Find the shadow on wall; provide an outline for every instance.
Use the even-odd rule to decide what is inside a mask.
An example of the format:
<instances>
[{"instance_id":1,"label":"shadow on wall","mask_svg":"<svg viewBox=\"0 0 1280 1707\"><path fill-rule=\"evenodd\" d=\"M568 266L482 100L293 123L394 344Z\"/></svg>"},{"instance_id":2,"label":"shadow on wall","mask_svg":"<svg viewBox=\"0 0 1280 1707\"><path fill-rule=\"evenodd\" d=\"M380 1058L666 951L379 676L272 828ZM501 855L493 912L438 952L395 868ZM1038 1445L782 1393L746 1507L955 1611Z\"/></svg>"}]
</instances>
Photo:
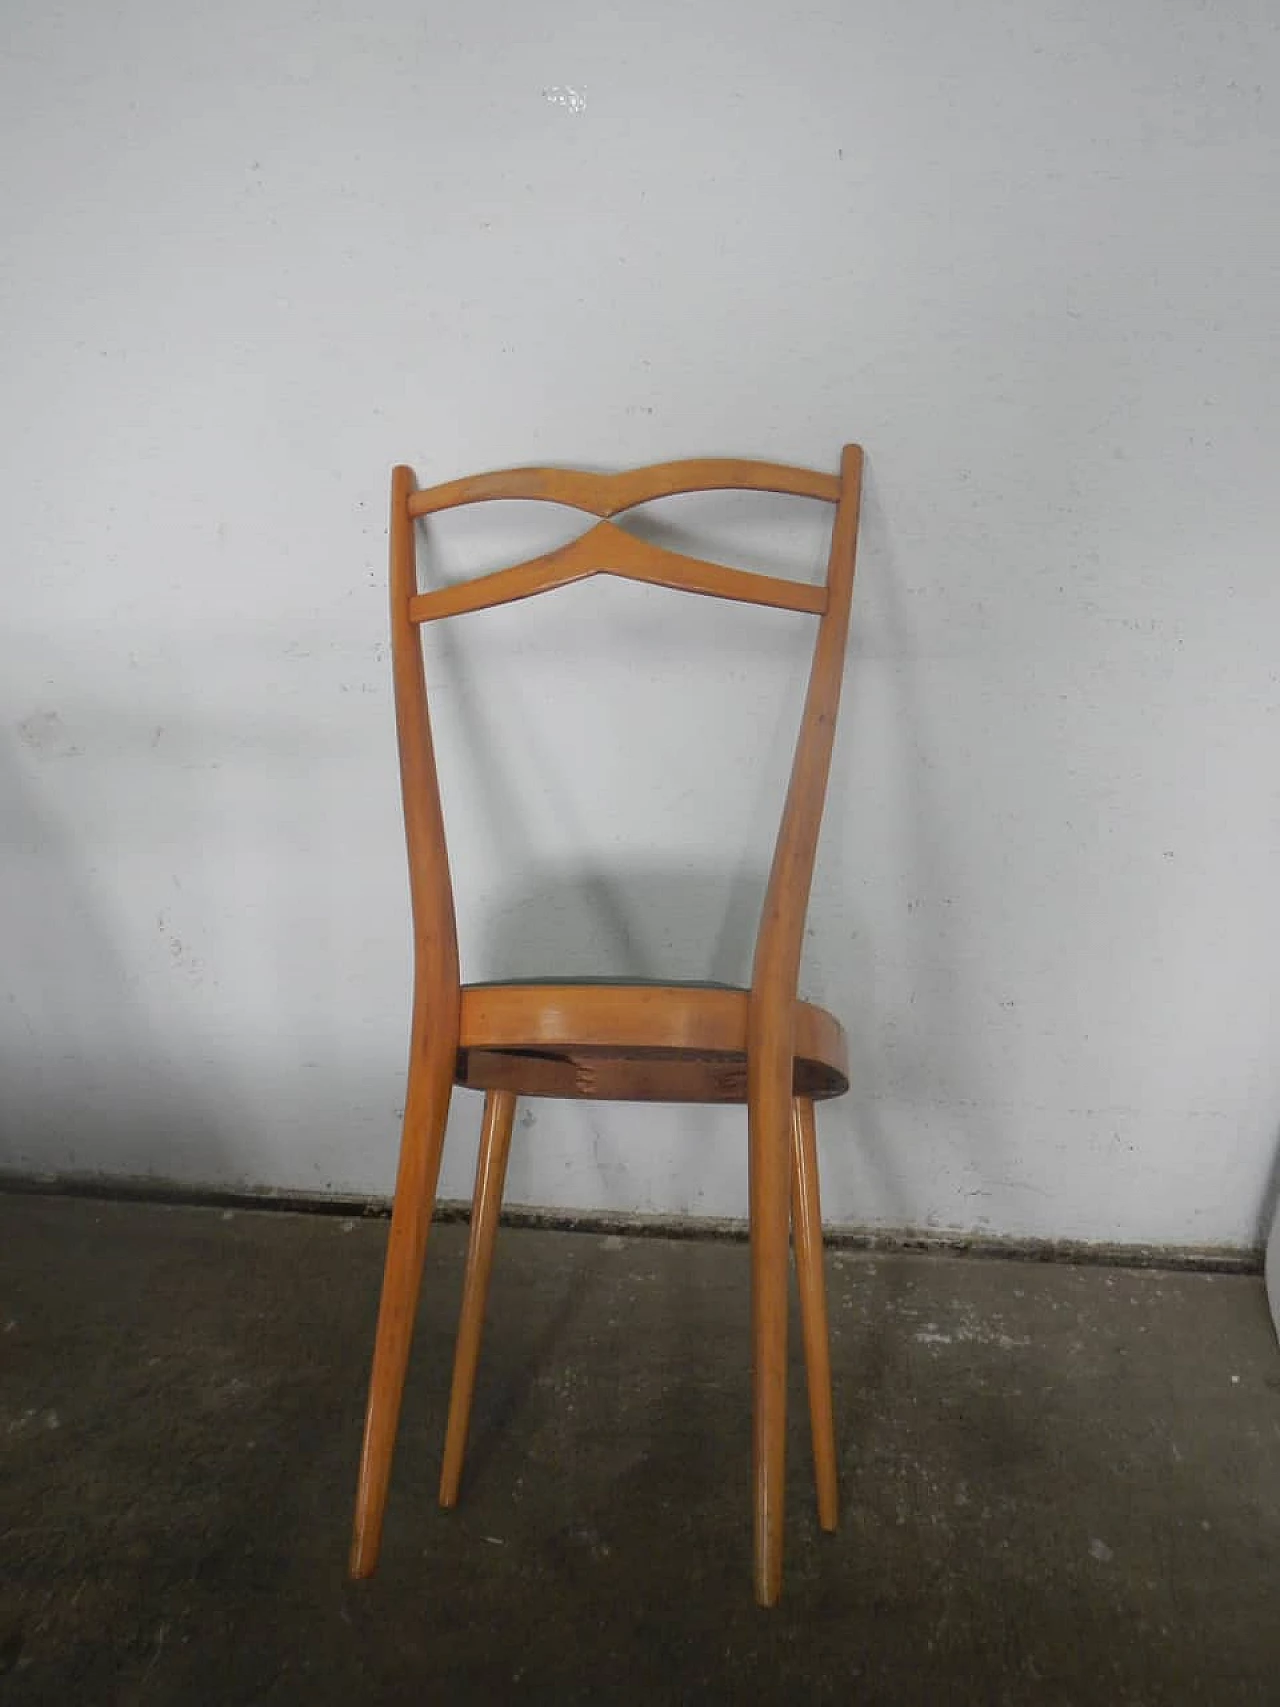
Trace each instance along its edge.
<instances>
[{"instance_id":1,"label":"shadow on wall","mask_svg":"<svg viewBox=\"0 0 1280 1707\"><path fill-rule=\"evenodd\" d=\"M869 1202L880 1222L907 1224L920 1197L911 1162L898 1159L903 1130L945 1117L950 1172L974 1207L965 1224L981 1226L989 1181L1003 1177L1006 1143L990 1122L989 1106L1000 1100L973 1088L982 1071L981 1008L964 970L980 961L956 943L962 924L950 916L947 962L926 946L941 900L963 886L947 863L956 840L921 756L935 744L916 679L915 641L887 519L869 470L846 690L810 912L800 993L833 1009L850 1037L852 1094L821 1117L822 1131L845 1141L824 1146L828 1201L838 1219L864 1219ZM619 604L619 628L609 635L608 655L638 670L649 653L668 662L674 644L693 681L760 670L775 697L755 702L756 750L751 755L750 808L732 821L751 825L749 851L730 833L714 870L656 863L644 869L591 860L576 869L534 870L514 892L479 912L476 932L464 931L464 977L613 976L696 978L748 985L768 855L778 825L811 655L812 633L728 610L638 602L614 588L597 592L604 618ZM523 651L474 659L449 624L432 636L436 663L429 676L449 681L447 716L471 760L466 785L476 818L495 849L527 846L520 791L530 776L570 843L591 837L565 773L572 761L544 741L536 715L522 723L523 763L512 758L476 672L527 660ZM798 519L794 502L752 512L772 550L740 531L727 557L752 569L811 576L825 554L825 539L788 533ZM895 867L909 878L926 909L908 921L865 915L866 872L891 873ZM853 770L851 732L876 693L890 749L880 752L874 774ZM719 557L705 535L647 513L628 518L634 532L682 550ZM867 786L890 777L887 818ZM729 504L715 504L717 530L735 513ZM451 769L447 753L441 760L446 797ZM477 955L466 954L468 934L476 938ZM777 694L781 670L793 679Z\"/></svg>"},{"instance_id":2,"label":"shadow on wall","mask_svg":"<svg viewBox=\"0 0 1280 1707\"><path fill-rule=\"evenodd\" d=\"M1265 1274L1268 1299L1277 1334L1280 1338L1280 1146L1278 1144L1260 1218L1260 1237L1265 1246Z\"/></svg>"},{"instance_id":3,"label":"shadow on wall","mask_svg":"<svg viewBox=\"0 0 1280 1707\"><path fill-rule=\"evenodd\" d=\"M540 871L506 897L488 916L474 967L464 968L464 976L475 979L606 978L684 982L711 982L749 988L756 931L766 880L765 873L748 869L693 871L677 868L620 869L614 865L566 872ZM708 1127L732 1122L734 1111L687 1107L676 1111L679 1170L684 1201L697 1202L708 1189L714 1199L715 1148L697 1140ZM608 1141L587 1113L593 1167L609 1191L612 1182L624 1189L640 1152L634 1141ZM534 1103L526 1106L523 1124L531 1125L540 1117ZM745 1112L741 1112L742 1161L745 1168Z\"/></svg>"},{"instance_id":4,"label":"shadow on wall","mask_svg":"<svg viewBox=\"0 0 1280 1707\"><path fill-rule=\"evenodd\" d=\"M693 871L678 868L620 869L612 867L561 873L539 871L490 916L480 954L484 978L634 978L638 980L707 981L748 987L765 876L759 871Z\"/></svg>"},{"instance_id":5,"label":"shadow on wall","mask_svg":"<svg viewBox=\"0 0 1280 1707\"><path fill-rule=\"evenodd\" d=\"M64 829L38 804L11 746L0 743L0 1048L0 1171L94 1176L110 1156L112 1173L121 1173L120 1157L138 1157L137 1172L148 1171L176 1145L199 1156L205 1178L224 1177L218 1161L227 1152L216 1113L196 1096L182 1068L153 1041L144 1007L94 898L91 869Z\"/></svg>"},{"instance_id":6,"label":"shadow on wall","mask_svg":"<svg viewBox=\"0 0 1280 1707\"><path fill-rule=\"evenodd\" d=\"M851 1090L848 1102L857 1150L832 1149L824 1183L828 1201L842 1203L841 1219L862 1220L868 1193L885 1225L918 1222L921 1185L912 1159L900 1159L904 1134L920 1137L922 1123L937 1128L928 1140L968 1205L966 1230L988 1225L982 1209L993 1182L1007 1177L1010 1143L992 1121L999 1099L984 1068L982 1003L972 973L984 963L976 945L967 942L963 908L946 902L965 890L961 842L927 756L938 748L923 692L916 686L929 662L921 657L906 595L907 581L871 465L864 484L859 561L845 690L810 918L828 896L844 922L839 940L820 936L810 944L805 960L820 985L840 990L839 1013L849 1037ZM876 774L850 763L855 738L875 746ZM859 898L870 893L901 905L897 916L862 911Z\"/></svg>"}]
</instances>

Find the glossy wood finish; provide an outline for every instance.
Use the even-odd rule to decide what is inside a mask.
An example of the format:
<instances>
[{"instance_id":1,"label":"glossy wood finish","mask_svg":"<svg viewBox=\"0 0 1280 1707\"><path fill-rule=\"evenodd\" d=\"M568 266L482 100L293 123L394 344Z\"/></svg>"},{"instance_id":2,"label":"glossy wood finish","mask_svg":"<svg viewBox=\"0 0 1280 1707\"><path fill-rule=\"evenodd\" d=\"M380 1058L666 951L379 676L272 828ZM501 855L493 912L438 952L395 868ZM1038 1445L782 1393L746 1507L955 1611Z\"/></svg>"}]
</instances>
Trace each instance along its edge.
<instances>
[{"instance_id":1,"label":"glossy wood finish","mask_svg":"<svg viewBox=\"0 0 1280 1707\"><path fill-rule=\"evenodd\" d=\"M826 606L825 588L730 568L676 552L642 540L604 520L576 540L538 558L416 597L409 608L414 621L430 621L512 602L601 574L727 600L819 615Z\"/></svg>"},{"instance_id":2,"label":"glossy wood finish","mask_svg":"<svg viewBox=\"0 0 1280 1707\"><path fill-rule=\"evenodd\" d=\"M828 603L819 630L792 771L757 940L748 1022L749 1209L752 1271L754 1545L756 1599L764 1606L776 1604L782 1581L785 1468L789 1152L796 999L803 935L841 690L854 571L862 460L859 448L850 445L842 452L841 495L834 524L827 579Z\"/></svg>"},{"instance_id":3,"label":"glossy wood finish","mask_svg":"<svg viewBox=\"0 0 1280 1707\"><path fill-rule=\"evenodd\" d=\"M460 1320L455 1359L438 1502L447 1508L456 1504L467 1439L489 1286L517 1098L508 1091L498 1090L487 1094L479 1150Z\"/></svg>"},{"instance_id":4,"label":"glossy wood finish","mask_svg":"<svg viewBox=\"0 0 1280 1707\"><path fill-rule=\"evenodd\" d=\"M350 1571L357 1578L370 1574L376 1566L405 1375L456 1064L461 997L454 906L429 719L419 630L410 622L408 605L416 589L416 558L408 502L414 484L411 470L398 467L393 474L390 531L391 640L394 688L414 929L415 973L406 1106L358 1479Z\"/></svg>"},{"instance_id":5,"label":"glossy wood finish","mask_svg":"<svg viewBox=\"0 0 1280 1707\"><path fill-rule=\"evenodd\" d=\"M523 1094L670 1101L745 1101L749 992L727 988L690 985L565 984L512 984L463 987L460 1020L458 1082L483 1090L497 1085ZM823 1008L796 1001L793 1081L797 1093L821 1099L842 1094L848 1087L846 1038L837 1020Z\"/></svg>"},{"instance_id":6,"label":"glossy wood finish","mask_svg":"<svg viewBox=\"0 0 1280 1707\"><path fill-rule=\"evenodd\" d=\"M782 1563L788 1232L795 1215L821 1515L834 1521L834 1451L825 1324L812 1098L839 1094L848 1085L844 1035L832 1015L797 999L801 948L839 698L854 568L862 453L846 446L839 477L774 464L720 460L664 464L614 475L543 469L511 469L418 491L408 468L394 471L391 533L393 662L415 934L415 993L408 1097L358 1490L352 1572L366 1575L375 1564L409 1343L452 1080L487 1090L486 1121L442 1498L456 1496L514 1101L517 1094L747 1102L751 1232L756 1596L771 1606L780 1592ZM691 986L513 985L460 987L453 902L426 704L418 624L532 595L596 573L618 574L678 589L816 615L820 619L805 708L761 921L750 991ZM791 493L836 504L826 585L815 588L723 567L640 541L607 520L653 498L715 488ZM457 587L418 592L412 520L459 504L529 497L575 507L603 519L569 547Z\"/></svg>"},{"instance_id":7,"label":"glossy wood finish","mask_svg":"<svg viewBox=\"0 0 1280 1707\"><path fill-rule=\"evenodd\" d=\"M840 478L808 469L747 459L691 459L610 473L538 467L511 468L452 481L412 493L408 501L409 516L417 518L465 504L499 500L528 500L552 502L608 519L657 498L718 490L751 490L807 497L838 504L843 494Z\"/></svg>"},{"instance_id":8,"label":"glossy wood finish","mask_svg":"<svg viewBox=\"0 0 1280 1707\"><path fill-rule=\"evenodd\" d=\"M793 1103L792 1142L792 1226L804 1347L819 1522L823 1530L834 1531L838 1521L838 1491L828 1323L814 1102L798 1096Z\"/></svg>"}]
</instances>

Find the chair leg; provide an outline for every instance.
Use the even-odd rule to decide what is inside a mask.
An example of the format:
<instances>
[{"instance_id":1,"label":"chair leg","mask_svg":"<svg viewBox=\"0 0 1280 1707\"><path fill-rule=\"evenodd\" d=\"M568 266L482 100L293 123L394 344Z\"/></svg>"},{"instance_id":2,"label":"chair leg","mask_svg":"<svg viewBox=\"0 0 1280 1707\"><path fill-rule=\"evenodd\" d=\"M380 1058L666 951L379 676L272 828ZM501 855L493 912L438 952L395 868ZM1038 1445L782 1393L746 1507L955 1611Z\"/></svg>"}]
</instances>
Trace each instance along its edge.
<instances>
[{"instance_id":1,"label":"chair leg","mask_svg":"<svg viewBox=\"0 0 1280 1707\"><path fill-rule=\"evenodd\" d=\"M808 1098L795 1098L793 1105L792 1221L805 1356L819 1522L824 1531L834 1531L838 1520L838 1498L828 1323L824 1269L817 1144L813 1101Z\"/></svg>"},{"instance_id":2,"label":"chair leg","mask_svg":"<svg viewBox=\"0 0 1280 1707\"><path fill-rule=\"evenodd\" d=\"M757 1603L773 1607L781 1594L784 1525L787 1377L787 1320L790 1145L792 1060L786 1038L781 1049L768 1037L763 1048L748 1051L749 1199L752 1281L754 1545L754 1584Z\"/></svg>"},{"instance_id":3,"label":"chair leg","mask_svg":"<svg viewBox=\"0 0 1280 1707\"><path fill-rule=\"evenodd\" d=\"M468 1433L486 1305L517 1098L510 1091L490 1090L486 1095L475 1185L464 1286L438 1503L449 1509L456 1504Z\"/></svg>"},{"instance_id":4,"label":"chair leg","mask_svg":"<svg viewBox=\"0 0 1280 1707\"><path fill-rule=\"evenodd\" d=\"M434 1209L441 1156L452 1087L454 1045L450 1039L424 1059L414 1052L409 1080L400 1157L379 1312L358 1483L349 1571L353 1578L369 1577L376 1568L405 1376L415 1318L428 1233Z\"/></svg>"}]
</instances>

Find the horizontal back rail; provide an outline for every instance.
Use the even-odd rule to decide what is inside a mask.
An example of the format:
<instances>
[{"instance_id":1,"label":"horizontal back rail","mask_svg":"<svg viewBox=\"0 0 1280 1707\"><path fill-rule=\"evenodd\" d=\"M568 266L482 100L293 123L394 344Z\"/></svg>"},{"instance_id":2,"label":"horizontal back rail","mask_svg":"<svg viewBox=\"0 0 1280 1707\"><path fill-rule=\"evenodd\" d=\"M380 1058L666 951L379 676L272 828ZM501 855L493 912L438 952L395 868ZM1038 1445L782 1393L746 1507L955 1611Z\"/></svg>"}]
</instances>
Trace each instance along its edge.
<instances>
[{"instance_id":1,"label":"horizontal back rail","mask_svg":"<svg viewBox=\"0 0 1280 1707\"><path fill-rule=\"evenodd\" d=\"M717 598L820 615L827 608L826 586L800 583L720 565L646 542L604 520L573 542L534 559L451 586L416 595L409 600L409 620L421 623L505 604L597 575L604 574Z\"/></svg>"},{"instance_id":2,"label":"horizontal back rail","mask_svg":"<svg viewBox=\"0 0 1280 1707\"><path fill-rule=\"evenodd\" d=\"M471 503L504 500L532 500L556 503L607 519L656 498L720 490L747 490L806 497L837 504L841 494L840 477L808 469L747 459L692 459L609 473L535 467L504 470L456 480L414 492L409 499L409 516L415 518Z\"/></svg>"}]
</instances>

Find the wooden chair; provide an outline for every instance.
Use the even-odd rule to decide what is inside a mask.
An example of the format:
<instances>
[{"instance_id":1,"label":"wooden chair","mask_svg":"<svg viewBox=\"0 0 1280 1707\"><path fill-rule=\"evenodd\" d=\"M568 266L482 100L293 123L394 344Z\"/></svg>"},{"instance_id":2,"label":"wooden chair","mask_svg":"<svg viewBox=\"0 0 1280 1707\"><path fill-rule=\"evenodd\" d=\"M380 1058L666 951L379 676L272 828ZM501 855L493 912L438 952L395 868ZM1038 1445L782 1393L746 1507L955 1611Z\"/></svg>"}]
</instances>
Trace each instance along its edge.
<instances>
[{"instance_id":1,"label":"wooden chair","mask_svg":"<svg viewBox=\"0 0 1280 1707\"><path fill-rule=\"evenodd\" d=\"M507 1159L518 1096L744 1103L748 1109L753 1368L754 1577L757 1600L772 1606L781 1588L784 1502L788 1227L794 1232L820 1523L828 1531L837 1525L837 1487L813 1101L847 1090L845 1037L834 1016L797 998L805 920L840 695L853 582L862 452L847 446L838 476L762 462L715 460L677 462L608 475L526 467L419 489L407 466L393 472L390 522L392 659L415 944L415 981L406 1108L367 1409L350 1566L353 1577L368 1576L376 1565L401 1398L453 1084L484 1090L484 1114L440 1495L446 1507L457 1498ZM560 982L461 985L453 897L426 699L419 625L531 596L602 572L683 591L812 614L819 619L809 685L757 940L750 990L683 984ZM609 519L655 497L727 489L795 494L835 505L827 580L817 587L721 566L646 543ZM456 506L497 499L541 499L573 507L601 519L573 543L530 561L438 590L418 591L415 520Z\"/></svg>"}]
</instances>

